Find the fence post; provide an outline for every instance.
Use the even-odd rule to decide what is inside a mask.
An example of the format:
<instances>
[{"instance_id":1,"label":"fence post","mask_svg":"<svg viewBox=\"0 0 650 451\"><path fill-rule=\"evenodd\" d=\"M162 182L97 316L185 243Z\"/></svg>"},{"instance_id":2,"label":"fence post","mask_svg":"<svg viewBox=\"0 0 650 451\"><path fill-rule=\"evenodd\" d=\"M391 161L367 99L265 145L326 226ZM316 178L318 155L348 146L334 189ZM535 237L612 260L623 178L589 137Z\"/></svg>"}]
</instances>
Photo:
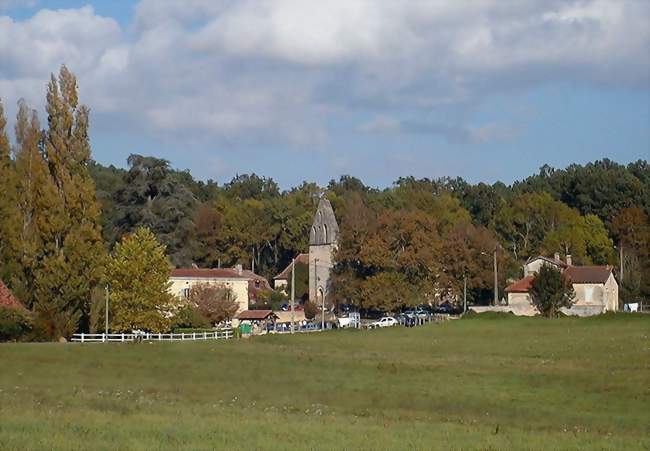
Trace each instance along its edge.
<instances>
[{"instance_id":1,"label":"fence post","mask_svg":"<svg viewBox=\"0 0 650 451\"><path fill-rule=\"evenodd\" d=\"M207 338L207 332L204 331L203 334L203 339L206 340Z\"/></svg>"},{"instance_id":2,"label":"fence post","mask_svg":"<svg viewBox=\"0 0 650 451\"><path fill-rule=\"evenodd\" d=\"M103 333L102 336L102 342L106 342L106 333Z\"/></svg>"},{"instance_id":3,"label":"fence post","mask_svg":"<svg viewBox=\"0 0 650 451\"><path fill-rule=\"evenodd\" d=\"M81 336L81 343L84 343L84 334L82 331Z\"/></svg>"},{"instance_id":4,"label":"fence post","mask_svg":"<svg viewBox=\"0 0 650 451\"><path fill-rule=\"evenodd\" d=\"M124 342L125 341L125 337L124 333L121 333L121 342Z\"/></svg>"},{"instance_id":5,"label":"fence post","mask_svg":"<svg viewBox=\"0 0 650 451\"><path fill-rule=\"evenodd\" d=\"M196 340L196 334L194 331L192 334L192 339L195 340Z\"/></svg>"}]
</instances>

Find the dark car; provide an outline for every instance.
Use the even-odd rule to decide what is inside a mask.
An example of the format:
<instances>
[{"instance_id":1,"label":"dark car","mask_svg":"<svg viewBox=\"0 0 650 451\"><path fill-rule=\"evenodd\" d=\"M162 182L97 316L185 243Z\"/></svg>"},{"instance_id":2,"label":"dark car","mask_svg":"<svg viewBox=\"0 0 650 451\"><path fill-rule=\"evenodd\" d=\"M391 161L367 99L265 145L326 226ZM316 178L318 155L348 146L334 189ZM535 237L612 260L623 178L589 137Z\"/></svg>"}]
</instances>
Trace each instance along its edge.
<instances>
[{"instance_id":1,"label":"dark car","mask_svg":"<svg viewBox=\"0 0 650 451\"><path fill-rule=\"evenodd\" d=\"M454 305L448 302L443 302L434 308L434 313L439 314L443 314L454 315L462 313L462 308Z\"/></svg>"}]
</instances>

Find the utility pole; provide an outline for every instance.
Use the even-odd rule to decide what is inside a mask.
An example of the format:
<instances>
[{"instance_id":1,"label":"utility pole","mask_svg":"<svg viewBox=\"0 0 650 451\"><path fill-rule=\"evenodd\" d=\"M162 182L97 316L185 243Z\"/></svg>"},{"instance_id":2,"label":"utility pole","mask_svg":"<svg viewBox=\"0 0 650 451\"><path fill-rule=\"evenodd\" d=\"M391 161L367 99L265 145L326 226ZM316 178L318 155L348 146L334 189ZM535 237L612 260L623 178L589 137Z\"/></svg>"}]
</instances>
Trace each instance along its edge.
<instances>
[{"instance_id":1,"label":"utility pole","mask_svg":"<svg viewBox=\"0 0 650 451\"><path fill-rule=\"evenodd\" d=\"M463 290L464 308L464 310L462 311L466 312L467 310L467 285L466 276L464 273L463 277L463 281L464 285Z\"/></svg>"},{"instance_id":2,"label":"utility pole","mask_svg":"<svg viewBox=\"0 0 650 451\"><path fill-rule=\"evenodd\" d=\"M620 280L621 284L623 282L624 268L624 260L623 245L622 243L623 242L619 243L619 249L620 269Z\"/></svg>"},{"instance_id":3,"label":"utility pole","mask_svg":"<svg viewBox=\"0 0 650 451\"><path fill-rule=\"evenodd\" d=\"M494 254L494 305L497 306L498 304L498 278L497 257L497 248L495 245Z\"/></svg>"},{"instance_id":4,"label":"utility pole","mask_svg":"<svg viewBox=\"0 0 650 451\"><path fill-rule=\"evenodd\" d=\"M292 260L292 268L291 291L291 299L290 303L291 313L291 334L293 334L295 326L294 327L295 319L295 307L294 303L295 295L295 257Z\"/></svg>"},{"instance_id":5,"label":"utility pole","mask_svg":"<svg viewBox=\"0 0 650 451\"><path fill-rule=\"evenodd\" d=\"M105 287L105 333L108 334L109 320L109 289L107 284Z\"/></svg>"}]
</instances>

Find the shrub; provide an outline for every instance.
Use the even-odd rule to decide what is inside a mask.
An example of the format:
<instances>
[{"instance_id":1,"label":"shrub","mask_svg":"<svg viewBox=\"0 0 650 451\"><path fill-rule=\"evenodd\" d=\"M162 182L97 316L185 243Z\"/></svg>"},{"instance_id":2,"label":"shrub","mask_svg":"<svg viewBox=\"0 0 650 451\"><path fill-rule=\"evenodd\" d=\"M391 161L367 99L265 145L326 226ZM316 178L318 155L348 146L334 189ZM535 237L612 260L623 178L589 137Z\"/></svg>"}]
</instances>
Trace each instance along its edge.
<instances>
[{"instance_id":1,"label":"shrub","mask_svg":"<svg viewBox=\"0 0 650 451\"><path fill-rule=\"evenodd\" d=\"M173 320L172 329L180 329L184 328L191 329L209 329L212 325L209 319L204 316L197 308L190 305L187 305L178 311Z\"/></svg>"},{"instance_id":2,"label":"shrub","mask_svg":"<svg viewBox=\"0 0 650 451\"><path fill-rule=\"evenodd\" d=\"M319 310L318 306L314 303L310 301L308 301L304 304L304 308L305 316L308 319L312 319L315 317Z\"/></svg>"},{"instance_id":3,"label":"shrub","mask_svg":"<svg viewBox=\"0 0 650 451\"><path fill-rule=\"evenodd\" d=\"M0 307L0 341L17 341L25 338L32 328L32 322L31 315L25 310L12 307Z\"/></svg>"},{"instance_id":4,"label":"shrub","mask_svg":"<svg viewBox=\"0 0 650 451\"><path fill-rule=\"evenodd\" d=\"M32 338L37 341L53 341L62 338L68 339L74 334L78 327L80 316L80 312L66 311L59 311L54 306L41 307L37 305L34 320Z\"/></svg>"}]
</instances>

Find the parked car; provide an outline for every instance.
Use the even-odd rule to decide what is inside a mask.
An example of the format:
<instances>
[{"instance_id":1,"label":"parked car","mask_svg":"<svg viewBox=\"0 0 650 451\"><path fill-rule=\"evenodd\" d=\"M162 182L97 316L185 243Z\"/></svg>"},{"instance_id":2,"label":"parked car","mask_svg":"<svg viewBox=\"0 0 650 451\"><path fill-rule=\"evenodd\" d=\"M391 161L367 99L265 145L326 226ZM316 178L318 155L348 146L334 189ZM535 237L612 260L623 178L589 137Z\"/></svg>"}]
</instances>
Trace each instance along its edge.
<instances>
[{"instance_id":1,"label":"parked car","mask_svg":"<svg viewBox=\"0 0 650 451\"><path fill-rule=\"evenodd\" d=\"M439 314L447 314L454 315L462 313L462 308L460 307L455 306L452 304L448 302L442 302L444 303L440 304L433 309L434 313Z\"/></svg>"},{"instance_id":2,"label":"parked car","mask_svg":"<svg viewBox=\"0 0 650 451\"><path fill-rule=\"evenodd\" d=\"M389 327L394 326L398 324L398 321L393 317L388 316L390 317L384 317L379 320L369 324L368 328L378 328Z\"/></svg>"}]
</instances>

